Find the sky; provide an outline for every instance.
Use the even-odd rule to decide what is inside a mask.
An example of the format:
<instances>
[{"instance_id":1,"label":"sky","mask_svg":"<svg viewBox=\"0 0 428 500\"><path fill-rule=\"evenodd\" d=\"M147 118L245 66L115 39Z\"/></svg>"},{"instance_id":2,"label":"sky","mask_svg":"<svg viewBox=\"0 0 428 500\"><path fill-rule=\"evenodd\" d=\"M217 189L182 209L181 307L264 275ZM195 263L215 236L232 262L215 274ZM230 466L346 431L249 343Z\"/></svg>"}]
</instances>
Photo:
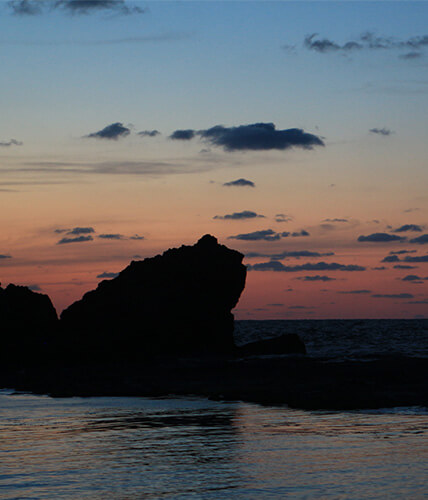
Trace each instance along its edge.
<instances>
[{"instance_id":1,"label":"sky","mask_svg":"<svg viewBox=\"0 0 428 500\"><path fill-rule=\"evenodd\" d=\"M58 312L135 260L146 258L182 244L193 244L207 232L217 237L219 242L244 253L248 271L246 288L234 313L237 319L428 318L428 175L427 171L428 47L428 2L393 1L363 2L306 2L224 1L136 2L121 0L19 0L0 3L1 97L0 152L0 280L3 287L9 283L25 285L50 296Z\"/></svg>"}]
</instances>

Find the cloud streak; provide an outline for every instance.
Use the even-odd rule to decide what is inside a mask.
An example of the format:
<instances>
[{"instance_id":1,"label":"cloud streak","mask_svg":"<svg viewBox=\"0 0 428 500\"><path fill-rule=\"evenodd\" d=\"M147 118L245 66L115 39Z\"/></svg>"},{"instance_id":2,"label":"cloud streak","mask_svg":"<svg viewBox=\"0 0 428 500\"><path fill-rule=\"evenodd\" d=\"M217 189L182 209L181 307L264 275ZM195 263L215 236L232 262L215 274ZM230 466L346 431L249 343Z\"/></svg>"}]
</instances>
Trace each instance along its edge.
<instances>
[{"instance_id":1,"label":"cloud streak","mask_svg":"<svg viewBox=\"0 0 428 500\"><path fill-rule=\"evenodd\" d=\"M357 241L360 242L368 242L383 243L392 242L405 241L406 239L407 238L403 237L386 233L375 233L365 236L363 235L359 236Z\"/></svg>"},{"instance_id":2,"label":"cloud streak","mask_svg":"<svg viewBox=\"0 0 428 500\"><path fill-rule=\"evenodd\" d=\"M0 147L9 147L13 145L18 146L22 146L23 144L23 142L15 140L16 139L11 139L8 141L0 141Z\"/></svg>"},{"instance_id":3,"label":"cloud streak","mask_svg":"<svg viewBox=\"0 0 428 500\"><path fill-rule=\"evenodd\" d=\"M259 263L247 266L248 270L255 271L263 271L286 272L313 271L344 271L348 272L365 271L366 267L355 265L348 265L337 263L328 263L324 262L312 263L306 263L301 265L287 266L278 261L274 260L266 263Z\"/></svg>"},{"instance_id":4,"label":"cloud streak","mask_svg":"<svg viewBox=\"0 0 428 500\"><path fill-rule=\"evenodd\" d=\"M217 215L213 217L213 219L220 220L241 220L259 218L265 218L265 216L252 211L246 210L245 210L241 212L235 212L231 214L227 214L223 216Z\"/></svg>"},{"instance_id":5,"label":"cloud streak","mask_svg":"<svg viewBox=\"0 0 428 500\"><path fill-rule=\"evenodd\" d=\"M80 236L73 238L69 238L65 237L58 241L57 243L58 245L74 243L80 243L90 241L94 240L92 239L94 238L90 235L86 236Z\"/></svg>"},{"instance_id":6,"label":"cloud streak","mask_svg":"<svg viewBox=\"0 0 428 500\"><path fill-rule=\"evenodd\" d=\"M87 15L98 12L110 12L121 15L142 14L148 10L137 6L130 6L123 0L10 0L7 5L13 14L19 16L34 16L41 15L50 11L60 10L70 15Z\"/></svg>"},{"instance_id":7,"label":"cloud streak","mask_svg":"<svg viewBox=\"0 0 428 500\"><path fill-rule=\"evenodd\" d=\"M249 180L242 178L241 178L234 181L227 182L223 184L223 186L230 187L255 187L255 183Z\"/></svg>"},{"instance_id":8,"label":"cloud streak","mask_svg":"<svg viewBox=\"0 0 428 500\"><path fill-rule=\"evenodd\" d=\"M121 122L116 122L96 132L88 134L83 138L90 138L112 140L118 140L119 138L128 136L130 133L130 129L124 126Z\"/></svg>"}]
</instances>

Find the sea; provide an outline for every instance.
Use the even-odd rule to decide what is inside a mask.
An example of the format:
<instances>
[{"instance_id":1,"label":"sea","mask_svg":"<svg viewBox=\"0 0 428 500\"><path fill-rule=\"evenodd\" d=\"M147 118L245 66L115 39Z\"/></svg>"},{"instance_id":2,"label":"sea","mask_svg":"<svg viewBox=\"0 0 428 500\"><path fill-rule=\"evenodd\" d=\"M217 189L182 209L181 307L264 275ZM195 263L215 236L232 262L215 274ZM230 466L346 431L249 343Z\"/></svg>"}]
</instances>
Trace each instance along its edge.
<instances>
[{"instance_id":1,"label":"sea","mask_svg":"<svg viewBox=\"0 0 428 500\"><path fill-rule=\"evenodd\" d=\"M423 407L402 407L372 410L338 411L304 411L281 406L265 406L237 401L224 402L192 397L142 398L59 398L14 392L13 388L2 388L0 392L0 499L206 499L236 498L243 499L295 498L372 499L396 498L411 499L427 498L428 430L428 409ZM368 360L393 355L428 357L428 320L404 320L237 321L235 335L237 344L286 333L298 333L306 344L309 356L332 362L350 359Z\"/></svg>"}]
</instances>

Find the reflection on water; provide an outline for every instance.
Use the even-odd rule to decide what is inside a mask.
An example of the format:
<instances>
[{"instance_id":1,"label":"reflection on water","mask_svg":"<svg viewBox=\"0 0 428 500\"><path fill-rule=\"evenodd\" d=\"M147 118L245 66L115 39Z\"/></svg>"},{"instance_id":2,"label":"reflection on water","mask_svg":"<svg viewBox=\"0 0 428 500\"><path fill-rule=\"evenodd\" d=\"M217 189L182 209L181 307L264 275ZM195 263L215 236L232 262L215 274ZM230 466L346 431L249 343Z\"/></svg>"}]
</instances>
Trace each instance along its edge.
<instances>
[{"instance_id":1,"label":"reflection on water","mask_svg":"<svg viewBox=\"0 0 428 500\"><path fill-rule=\"evenodd\" d=\"M280 498L288 495L319 498L328 495L338 498L387 497L418 498L425 494L425 467L427 455L428 414L419 409L375 412L309 412L239 403L218 403L199 399L81 398L59 399L27 395L9 395L3 392L0 396L0 498L80 499L173 498Z\"/></svg>"}]
</instances>

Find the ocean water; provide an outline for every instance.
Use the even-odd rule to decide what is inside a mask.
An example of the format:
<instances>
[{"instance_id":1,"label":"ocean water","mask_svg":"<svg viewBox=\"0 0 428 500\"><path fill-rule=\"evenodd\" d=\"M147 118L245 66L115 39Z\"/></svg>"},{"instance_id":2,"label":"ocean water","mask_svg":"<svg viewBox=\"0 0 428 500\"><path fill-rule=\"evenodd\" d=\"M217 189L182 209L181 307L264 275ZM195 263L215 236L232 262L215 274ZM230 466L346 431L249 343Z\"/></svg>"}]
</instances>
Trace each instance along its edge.
<instances>
[{"instance_id":1,"label":"ocean water","mask_svg":"<svg viewBox=\"0 0 428 500\"><path fill-rule=\"evenodd\" d=\"M215 402L200 398L53 398L0 390L0 499L216 499L220 498L263 499L288 497L349 499L374 498L425 499L428 456L428 408L415 407L345 412L307 411L237 402ZM309 355L333 360L352 358L364 359L398 353L410 356L427 355L427 321L393 322L330 321L314 322L243 321L237 323L236 338L238 342L294 331L302 336L307 344Z\"/></svg>"}]
</instances>

